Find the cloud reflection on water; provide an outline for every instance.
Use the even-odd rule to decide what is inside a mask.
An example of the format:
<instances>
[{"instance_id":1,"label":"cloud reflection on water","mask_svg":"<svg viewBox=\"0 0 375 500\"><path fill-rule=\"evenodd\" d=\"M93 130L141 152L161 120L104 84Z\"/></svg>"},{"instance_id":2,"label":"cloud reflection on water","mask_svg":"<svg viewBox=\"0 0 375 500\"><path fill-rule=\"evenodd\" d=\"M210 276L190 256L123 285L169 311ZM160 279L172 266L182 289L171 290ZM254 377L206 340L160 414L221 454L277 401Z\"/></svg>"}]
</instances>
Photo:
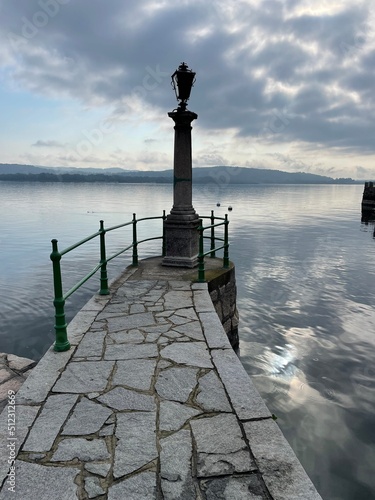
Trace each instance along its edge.
<instances>
[{"instance_id":1,"label":"cloud reflection on water","mask_svg":"<svg viewBox=\"0 0 375 500\"><path fill-rule=\"evenodd\" d=\"M367 500L375 497L375 490L370 464L375 463L374 407L375 403L374 343L375 319L374 312L375 294L374 242L371 231L364 231L360 221L360 203L362 186L226 186L222 207L215 208L218 200L199 187L195 191L195 208L202 216L214 208L217 215L224 215L229 204L234 205L230 217L230 258L235 262L240 320L241 358L286 436L325 500ZM3 184L1 200L4 214L0 268L0 284L7 293L0 306L3 348L21 355L31 355L30 347L42 355L51 342L49 335L53 331L52 298L47 296L52 289L51 264L49 260L50 239L57 236L63 248L96 231L101 217L109 225L119 224L130 219L133 211L145 218L171 207L171 186L135 185L33 185L17 183ZM66 308L71 315L80 308L98 287L94 281L92 287L78 292ZM81 271L88 263L83 252L67 264L66 287L73 276L73 265L76 260ZM145 245L142 258L161 250L157 241L153 247ZM117 274L127 263L122 259L117 268L110 266L108 272ZM120 236L121 243L128 239L125 233ZM98 259L93 246L91 258Z\"/></svg>"}]
</instances>

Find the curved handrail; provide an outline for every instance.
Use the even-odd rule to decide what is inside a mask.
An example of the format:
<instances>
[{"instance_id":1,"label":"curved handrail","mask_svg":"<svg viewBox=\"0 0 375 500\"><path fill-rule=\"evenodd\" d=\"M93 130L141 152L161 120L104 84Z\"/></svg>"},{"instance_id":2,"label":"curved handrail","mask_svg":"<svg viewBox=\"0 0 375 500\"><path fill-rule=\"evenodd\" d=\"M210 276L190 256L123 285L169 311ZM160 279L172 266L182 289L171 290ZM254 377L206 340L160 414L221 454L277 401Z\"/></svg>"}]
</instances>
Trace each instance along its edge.
<instances>
[{"instance_id":1,"label":"curved handrail","mask_svg":"<svg viewBox=\"0 0 375 500\"><path fill-rule=\"evenodd\" d=\"M101 270L100 279L100 295L109 295L107 268L107 263L132 248L133 249L132 260L132 266L138 266L138 245L147 241L159 239L163 239L162 254L165 257L165 233L161 236L137 240L137 223L143 221L157 219L165 220L165 210L162 216L146 217L138 219L134 213L132 221L107 228L104 228L104 221L100 221L100 230L59 252L57 239L52 239L52 252L50 256L53 266L54 292L55 320L56 341L54 347L55 351L64 351L70 349L70 344L67 337L67 326L64 307L67 299L94 275L97 271ZM91 270L77 283L65 293L63 293L61 270L61 257L99 236L100 240L100 262ZM133 239L132 243L109 257L106 256L105 237L106 233L129 225L133 225Z\"/></svg>"},{"instance_id":2,"label":"curved handrail","mask_svg":"<svg viewBox=\"0 0 375 500\"><path fill-rule=\"evenodd\" d=\"M71 347L67 337L67 325L65 315L65 301L95 274L100 270L100 295L106 295L110 293L108 286L107 263L132 248L132 266L138 266L138 245L148 241L162 239L162 256L166 256L166 240L164 224L162 236L146 238L141 240L137 240L137 223L149 220L161 219L165 222L166 217L164 210L163 215L137 219L134 213L132 221L106 228L104 226L104 222L100 220L100 227L98 231L59 252L57 239L52 239L52 252L50 256L53 265L55 324L56 338L54 350L59 351L66 351ZM215 258L217 250L224 249L223 268L229 268L228 218L227 213L224 217L216 217L213 210L210 216L201 216L199 228L198 226L199 238L198 271L198 282L205 282L204 257L208 255ZM61 270L61 257L97 237L100 239L100 260L91 271L65 293L63 293ZM131 225L133 229L133 236L132 243L107 258L106 252L105 236L108 232L125 227ZM224 226L224 238L215 236L215 227ZM204 251L204 239L210 239L210 251ZM203 219L210 219L211 224L203 227ZM210 228L210 236L204 236L204 231ZM221 246L215 247L215 241L224 242ZM216 220L223 221L215 224Z\"/></svg>"}]
</instances>

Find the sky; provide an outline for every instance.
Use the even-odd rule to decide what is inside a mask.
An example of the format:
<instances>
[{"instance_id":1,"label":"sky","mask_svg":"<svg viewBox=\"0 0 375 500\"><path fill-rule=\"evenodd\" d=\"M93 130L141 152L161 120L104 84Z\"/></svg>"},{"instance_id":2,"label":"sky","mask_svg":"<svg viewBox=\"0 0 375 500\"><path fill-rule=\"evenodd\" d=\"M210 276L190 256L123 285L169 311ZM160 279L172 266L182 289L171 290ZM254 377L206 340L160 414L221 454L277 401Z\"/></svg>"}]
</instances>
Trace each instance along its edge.
<instances>
[{"instance_id":1,"label":"sky","mask_svg":"<svg viewBox=\"0 0 375 500\"><path fill-rule=\"evenodd\" d=\"M178 106L171 82L171 75L183 60L197 75L187 108L199 115L193 123L193 167L203 167L220 165L278 169L290 172L307 172L337 177L375 179L375 4L370 0L130 0L0 0L0 162L53 166L112 168L117 167L130 170L165 170L173 167L173 122L167 114Z\"/></svg>"}]
</instances>

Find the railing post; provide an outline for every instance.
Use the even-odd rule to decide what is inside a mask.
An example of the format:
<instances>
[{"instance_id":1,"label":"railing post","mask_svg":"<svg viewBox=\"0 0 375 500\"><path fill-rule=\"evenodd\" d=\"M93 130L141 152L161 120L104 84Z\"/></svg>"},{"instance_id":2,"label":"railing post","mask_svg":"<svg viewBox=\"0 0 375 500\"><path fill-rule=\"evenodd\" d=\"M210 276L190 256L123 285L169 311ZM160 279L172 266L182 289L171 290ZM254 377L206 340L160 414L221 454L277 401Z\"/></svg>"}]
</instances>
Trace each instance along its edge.
<instances>
[{"instance_id":1,"label":"railing post","mask_svg":"<svg viewBox=\"0 0 375 500\"><path fill-rule=\"evenodd\" d=\"M228 225L229 223L228 218L228 214L225 214L224 234L224 245L223 264L223 268L228 269L229 267L229 251L228 232Z\"/></svg>"},{"instance_id":2,"label":"railing post","mask_svg":"<svg viewBox=\"0 0 375 500\"><path fill-rule=\"evenodd\" d=\"M134 267L138 266L138 262L137 241L137 228L136 223L137 225L136 215L137 214L133 213L133 247L132 264Z\"/></svg>"},{"instance_id":3,"label":"railing post","mask_svg":"<svg viewBox=\"0 0 375 500\"><path fill-rule=\"evenodd\" d=\"M211 258L215 258L216 257L215 246L215 228L213 227L211 227L211 241L210 248L211 252L210 256ZM214 212L215 211L211 210L211 226L214 226L215 221Z\"/></svg>"},{"instance_id":4,"label":"railing post","mask_svg":"<svg viewBox=\"0 0 375 500\"><path fill-rule=\"evenodd\" d=\"M109 295L110 293L108 286L107 263L106 259L105 236L104 221L100 219L100 230L99 228L100 236L100 261L101 265L100 278L100 288L99 295Z\"/></svg>"},{"instance_id":5,"label":"railing post","mask_svg":"<svg viewBox=\"0 0 375 500\"><path fill-rule=\"evenodd\" d=\"M166 255L166 234L165 225L164 223L166 219L165 210L163 210L163 224L162 241L162 256L165 257Z\"/></svg>"},{"instance_id":6,"label":"railing post","mask_svg":"<svg viewBox=\"0 0 375 500\"><path fill-rule=\"evenodd\" d=\"M204 254L204 249L203 230L204 232L203 224L203 220L199 218L199 225L198 229L199 233L199 243L198 264L198 282L205 282L205 275Z\"/></svg>"},{"instance_id":7,"label":"railing post","mask_svg":"<svg viewBox=\"0 0 375 500\"><path fill-rule=\"evenodd\" d=\"M52 240L52 252L50 256L53 264L54 292L55 321L56 340L54 346L54 350L60 352L70 350L70 344L67 337L67 327L64 308L65 302L63 295L61 273L61 267L60 265L61 255L58 250L58 241L55 239Z\"/></svg>"}]
</instances>

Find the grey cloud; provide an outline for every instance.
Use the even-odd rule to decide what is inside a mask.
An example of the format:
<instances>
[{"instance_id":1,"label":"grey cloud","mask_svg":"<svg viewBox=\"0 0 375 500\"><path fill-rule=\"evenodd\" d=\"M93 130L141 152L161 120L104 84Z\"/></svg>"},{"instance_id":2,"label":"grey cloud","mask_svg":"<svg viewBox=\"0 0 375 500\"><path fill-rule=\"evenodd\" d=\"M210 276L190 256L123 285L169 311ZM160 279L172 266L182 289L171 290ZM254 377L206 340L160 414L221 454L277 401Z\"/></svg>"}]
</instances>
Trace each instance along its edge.
<instances>
[{"instance_id":1,"label":"grey cloud","mask_svg":"<svg viewBox=\"0 0 375 500\"><path fill-rule=\"evenodd\" d=\"M39 140L32 144L33 147L44 147L51 148L49 147L56 148L63 148L67 145L58 141L52 140Z\"/></svg>"},{"instance_id":2,"label":"grey cloud","mask_svg":"<svg viewBox=\"0 0 375 500\"><path fill-rule=\"evenodd\" d=\"M222 165L227 165L231 162L229 162L220 154L216 152L211 152L209 153L203 153L199 154L199 153L196 155L195 162L198 166L200 164L207 165L211 165L215 166Z\"/></svg>"},{"instance_id":3,"label":"grey cloud","mask_svg":"<svg viewBox=\"0 0 375 500\"><path fill-rule=\"evenodd\" d=\"M310 61L311 57L299 46L290 42L282 41L271 42L258 52L251 62L257 67L263 67L267 68L267 73L278 81L292 83L301 78L298 75L296 78L296 73L301 71Z\"/></svg>"},{"instance_id":4,"label":"grey cloud","mask_svg":"<svg viewBox=\"0 0 375 500\"><path fill-rule=\"evenodd\" d=\"M356 166L355 169L356 178L361 179L372 179L374 174L374 173L372 169L365 168L361 166Z\"/></svg>"},{"instance_id":5,"label":"grey cloud","mask_svg":"<svg viewBox=\"0 0 375 500\"><path fill-rule=\"evenodd\" d=\"M366 9L363 10L359 7L349 3L345 10L333 15L324 14L319 16L315 15L304 15L297 17L293 17L286 22L286 27L297 37L302 40L314 40L323 42L325 47L332 49L334 53L342 41L351 42L359 31L365 28L366 19L368 14Z\"/></svg>"},{"instance_id":6,"label":"grey cloud","mask_svg":"<svg viewBox=\"0 0 375 500\"><path fill-rule=\"evenodd\" d=\"M265 0L254 6L242 2L202 1L169 2L154 11L147 0L71 2L61 5L57 14L49 17L48 22L16 49L9 44L7 33L22 36L26 18L30 23L41 8L38 0L3 0L0 24L9 52L15 59L11 74L16 83L44 95L68 95L85 103L112 105L114 118L124 113L129 105L124 99L136 94L146 101L158 107L163 116L176 105L169 82L171 73L183 59L197 72L197 82L192 94L189 107L199 113L199 125L208 130L235 128L239 137L258 137L267 142L300 142L360 152L374 152L375 102L372 94L375 56L368 45L367 7L350 4L340 12L330 15L294 15L293 11L301 2L294 0L283 1ZM295 116L278 127L275 120L286 109ZM357 51L351 67L346 64L351 55L345 46L354 46ZM357 102L349 96L353 90L358 94ZM288 92L288 85L298 89ZM205 26L208 32L198 34ZM223 11L229 6L233 11ZM317 52L310 50L313 44Z\"/></svg>"},{"instance_id":7,"label":"grey cloud","mask_svg":"<svg viewBox=\"0 0 375 500\"><path fill-rule=\"evenodd\" d=\"M353 71L342 78L341 82L348 92L353 91L361 93L369 91L373 92L373 85L375 74L374 68L375 66L375 52L374 55L374 66L370 66L371 63L369 63L368 69L353 68Z\"/></svg>"},{"instance_id":8,"label":"grey cloud","mask_svg":"<svg viewBox=\"0 0 375 500\"><path fill-rule=\"evenodd\" d=\"M291 103L292 111L298 115L302 116L306 116L313 111L314 113L325 110L330 105L330 101L325 88L321 85L314 83L310 85L303 87L293 99Z\"/></svg>"}]
</instances>

